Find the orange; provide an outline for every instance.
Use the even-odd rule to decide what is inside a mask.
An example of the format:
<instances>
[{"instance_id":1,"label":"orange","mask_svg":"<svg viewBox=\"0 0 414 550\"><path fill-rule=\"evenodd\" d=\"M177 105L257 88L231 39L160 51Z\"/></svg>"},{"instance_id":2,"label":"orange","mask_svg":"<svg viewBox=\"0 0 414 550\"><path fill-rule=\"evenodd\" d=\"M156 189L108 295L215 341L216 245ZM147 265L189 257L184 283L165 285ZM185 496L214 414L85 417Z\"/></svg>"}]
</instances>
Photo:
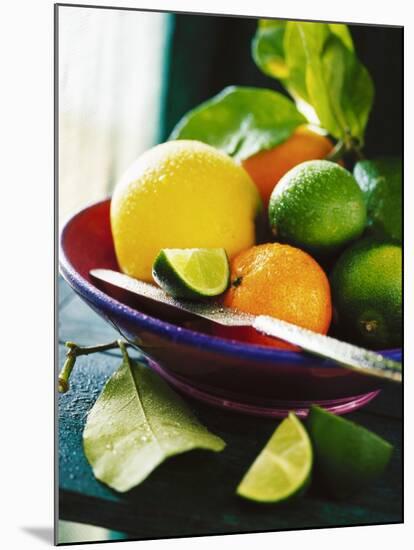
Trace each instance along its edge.
<instances>
[{"instance_id":1,"label":"orange","mask_svg":"<svg viewBox=\"0 0 414 550\"><path fill-rule=\"evenodd\" d=\"M231 262L231 285L224 297L224 305L254 315L269 315L325 335L330 327L332 312L330 285L324 271L310 255L300 249L285 244L271 243L254 246L238 254ZM225 327L217 325L214 332L218 335L251 343L276 347L282 349L299 349L289 344L266 336L249 327Z\"/></svg>"},{"instance_id":2,"label":"orange","mask_svg":"<svg viewBox=\"0 0 414 550\"><path fill-rule=\"evenodd\" d=\"M326 137L312 131L306 126L300 126L287 140L273 148L268 150L263 150L243 161L243 166L255 183L259 190L265 206L267 206L271 194L275 186L284 174L297 165L305 161L325 158L333 149L333 143Z\"/></svg>"}]
</instances>

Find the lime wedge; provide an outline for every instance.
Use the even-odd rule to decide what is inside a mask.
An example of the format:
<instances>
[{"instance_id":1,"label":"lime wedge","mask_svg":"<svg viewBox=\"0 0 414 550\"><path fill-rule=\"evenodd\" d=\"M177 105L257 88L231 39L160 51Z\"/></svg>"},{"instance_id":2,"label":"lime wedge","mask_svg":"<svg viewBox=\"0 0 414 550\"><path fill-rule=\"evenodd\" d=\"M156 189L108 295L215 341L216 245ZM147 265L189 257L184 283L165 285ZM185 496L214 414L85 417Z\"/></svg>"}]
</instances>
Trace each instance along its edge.
<instances>
[{"instance_id":1,"label":"lime wedge","mask_svg":"<svg viewBox=\"0 0 414 550\"><path fill-rule=\"evenodd\" d=\"M197 248L193 249L162 249L155 260L152 273L155 280L164 290L173 296L190 299L217 296L225 291L229 283L229 265L226 253L223 248Z\"/></svg>"},{"instance_id":2,"label":"lime wedge","mask_svg":"<svg viewBox=\"0 0 414 550\"><path fill-rule=\"evenodd\" d=\"M390 460L393 448L388 442L365 428L316 406L312 406L308 418L308 429L313 445L315 460L315 470L318 478L332 496L338 498L343 498L351 495L374 481L384 470Z\"/></svg>"},{"instance_id":3,"label":"lime wedge","mask_svg":"<svg viewBox=\"0 0 414 550\"><path fill-rule=\"evenodd\" d=\"M297 494L306 487L310 477L312 466L312 449L310 440L305 429L294 413L289 413L288 417L282 421L264 448L255 460L237 488L237 494L247 499L265 503L276 503L287 499Z\"/></svg>"}]
</instances>

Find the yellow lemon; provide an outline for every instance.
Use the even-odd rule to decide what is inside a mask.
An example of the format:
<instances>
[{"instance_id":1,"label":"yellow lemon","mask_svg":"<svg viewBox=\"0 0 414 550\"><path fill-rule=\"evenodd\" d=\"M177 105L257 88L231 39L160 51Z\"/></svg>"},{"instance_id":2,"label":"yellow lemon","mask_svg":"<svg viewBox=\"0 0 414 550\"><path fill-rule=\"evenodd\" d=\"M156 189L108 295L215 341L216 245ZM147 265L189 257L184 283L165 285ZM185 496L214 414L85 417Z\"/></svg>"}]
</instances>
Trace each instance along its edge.
<instances>
[{"instance_id":1,"label":"yellow lemon","mask_svg":"<svg viewBox=\"0 0 414 550\"><path fill-rule=\"evenodd\" d=\"M111 203L111 225L117 259L122 271L133 277L152 282L152 265L160 250L164 248L224 248L230 259L242 250L255 244L255 223L262 210L262 204L257 188L246 171L225 154L208 145L193 140L178 140L160 144L147 151L132 164L116 186Z\"/></svg>"}]
</instances>

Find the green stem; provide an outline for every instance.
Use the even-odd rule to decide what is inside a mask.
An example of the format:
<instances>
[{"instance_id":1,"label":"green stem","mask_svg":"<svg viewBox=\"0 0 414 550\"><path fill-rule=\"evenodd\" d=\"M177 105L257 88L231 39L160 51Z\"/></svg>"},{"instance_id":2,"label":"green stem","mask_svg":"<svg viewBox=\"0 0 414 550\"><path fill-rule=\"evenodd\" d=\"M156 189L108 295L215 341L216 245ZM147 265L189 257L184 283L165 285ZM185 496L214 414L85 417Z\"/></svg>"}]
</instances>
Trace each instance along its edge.
<instances>
[{"instance_id":1,"label":"green stem","mask_svg":"<svg viewBox=\"0 0 414 550\"><path fill-rule=\"evenodd\" d=\"M76 356L72 355L69 355L69 351L68 353L64 365L59 375L58 382L58 389L59 393L66 393L69 389L69 378L75 364L76 360Z\"/></svg>"},{"instance_id":2,"label":"green stem","mask_svg":"<svg viewBox=\"0 0 414 550\"><path fill-rule=\"evenodd\" d=\"M337 143L330 153L324 159L334 162L341 159L346 152L347 150L347 146L345 142L341 140L337 142Z\"/></svg>"},{"instance_id":3,"label":"green stem","mask_svg":"<svg viewBox=\"0 0 414 550\"><path fill-rule=\"evenodd\" d=\"M362 152L362 143L360 139L353 137L349 134L346 140L345 139L346 147L348 152L353 153L358 160L362 160L365 158Z\"/></svg>"},{"instance_id":4,"label":"green stem","mask_svg":"<svg viewBox=\"0 0 414 550\"><path fill-rule=\"evenodd\" d=\"M343 158L345 154L353 153L358 160L363 160L364 156L362 152L362 148L360 142L356 138L348 137L343 140L339 140L335 146L329 154L324 159L335 162Z\"/></svg>"},{"instance_id":5,"label":"green stem","mask_svg":"<svg viewBox=\"0 0 414 550\"><path fill-rule=\"evenodd\" d=\"M364 160L365 158L364 153L363 155L362 148L360 147L355 147L354 146L353 151L358 160Z\"/></svg>"},{"instance_id":6,"label":"green stem","mask_svg":"<svg viewBox=\"0 0 414 550\"><path fill-rule=\"evenodd\" d=\"M83 355L88 355L94 353L106 351L111 349L120 348L125 357L126 348L129 344L121 340L117 340L106 344L84 347L79 346L73 342L66 342L65 345L68 349L66 355L66 359L58 378L58 389L59 393L66 393L69 389L69 379L75 364L77 357Z\"/></svg>"},{"instance_id":7,"label":"green stem","mask_svg":"<svg viewBox=\"0 0 414 550\"><path fill-rule=\"evenodd\" d=\"M70 341L65 343L65 347L69 348L67 355L72 354L76 356L86 355L98 352L102 352L119 347L118 340L105 344L102 344L94 346L80 346Z\"/></svg>"}]
</instances>

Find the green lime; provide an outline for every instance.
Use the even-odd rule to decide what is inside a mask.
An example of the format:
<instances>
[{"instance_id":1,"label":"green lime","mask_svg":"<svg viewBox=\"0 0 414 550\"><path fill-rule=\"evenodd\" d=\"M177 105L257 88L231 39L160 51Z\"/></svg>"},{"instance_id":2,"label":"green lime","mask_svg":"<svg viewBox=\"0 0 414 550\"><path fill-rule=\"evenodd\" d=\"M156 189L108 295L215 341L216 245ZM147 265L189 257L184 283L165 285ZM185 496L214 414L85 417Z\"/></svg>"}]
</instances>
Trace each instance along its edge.
<instances>
[{"instance_id":1,"label":"green lime","mask_svg":"<svg viewBox=\"0 0 414 550\"><path fill-rule=\"evenodd\" d=\"M287 499L301 492L307 485L310 479L313 458L311 442L305 429L294 413L289 413L288 417L282 421L264 448L255 460L243 478L237 489L237 494L247 499L267 503L276 503Z\"/></svg>"},{"instance_id":2,"label":"green lime","mask_svg":"<svg viewBox=\"0 0 414 550\"><path fill-rule=\"evenodd\" d=\"M400 347L402 338L402 249L398 244L387 242L379 242L371 238L365 238L348 248L340 257L334 267L330 277L335 321L345 335L360 344L373 348Z\"/></svg>"},{"instance_id":3,"label":"green lime","mask_svg":"<svg viewBox=\"0 0 414 550\"><path fill-rule=\"evenodd\" d=\"M364 230L366 219L366 209L362 192L352 174L336 163L324 160L314 160L299 164L284 175L274 189L271 196L269 206L269 218L272 231L276 239L298 247L317 255L324 256L334 253L349 242L359 237Z\"/></svg>"},{"instance_id":4,"label":"green lime","mask_svg":"<svg viewBox=\"0 0 414 550\"><path fill-rule=\"evenodd\" d=\"M382 438L365 428L316 406L312 406L307 421L308 430L312 441L315 459L315 471L318 478L333 497L342 498L349 496L371 483L383 473L391 457L393 446Z\"/></svg>"},{"instance_id":5,"label":"green lime","mask_svg":"<svg viewBox=\"0 0 414 550\"><path fill-rule=\"evenodd\" d=\"M227 255L223 248L197 248L193 249L162 249L156 258L153 267L152 273L155 280L165 291L174 296L189 299L198 299L202 297L209 297L216 296L224 292L228 286L230 273Z\"/></svg>"},{"instance_id":6,"label":"green lime","mask_svg":"<svg viewBox=\"0 0 414 550\"><path fill-rule=\"evenodd\" d=\"M402 163L400 158L394 157L384 157L372 161L368 160L359 161L356 165L353 173L355 178L364 194L367 208L368 224L371 233L379 237L393 239L397 240L401 242L402 238Z\"/></svg>"}]
</instances>

